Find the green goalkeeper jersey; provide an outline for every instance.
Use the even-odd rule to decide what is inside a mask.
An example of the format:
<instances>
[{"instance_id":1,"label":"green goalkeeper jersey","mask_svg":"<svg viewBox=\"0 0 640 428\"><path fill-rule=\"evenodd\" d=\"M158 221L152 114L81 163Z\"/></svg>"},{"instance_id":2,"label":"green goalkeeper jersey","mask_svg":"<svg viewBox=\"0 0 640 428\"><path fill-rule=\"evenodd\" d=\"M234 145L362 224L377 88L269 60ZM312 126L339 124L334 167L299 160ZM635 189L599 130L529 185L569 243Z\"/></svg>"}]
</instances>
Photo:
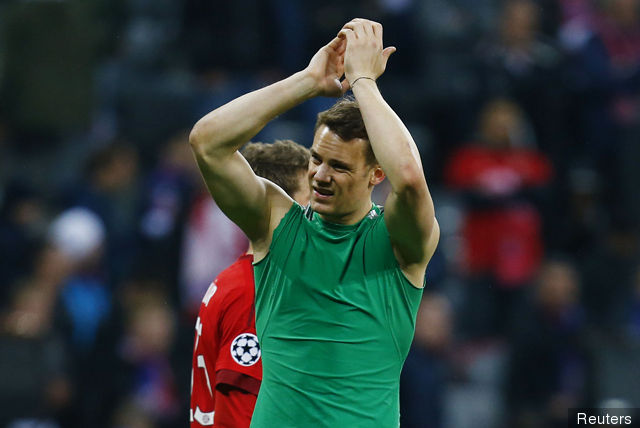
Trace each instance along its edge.
<instances>
[{"instance_id":1,"label":"green goalkeeper jersey","mask_svg":"<svg viewBox=\"0 0 640 428\"><path fill-rule=\"evenodd\" d=\"M423 291L412 286L401 270L393 253L382 209L374 206L367 216L355 225L339 225L324 221L317 214L294 203L274 232L269 254L254 265L256 290L256 326L262 352L263 378L251 425L255 428L309 427L369 427L382 428L399 426L399 376L413 337L416 314Z\"/></svg>"}]
</instances>

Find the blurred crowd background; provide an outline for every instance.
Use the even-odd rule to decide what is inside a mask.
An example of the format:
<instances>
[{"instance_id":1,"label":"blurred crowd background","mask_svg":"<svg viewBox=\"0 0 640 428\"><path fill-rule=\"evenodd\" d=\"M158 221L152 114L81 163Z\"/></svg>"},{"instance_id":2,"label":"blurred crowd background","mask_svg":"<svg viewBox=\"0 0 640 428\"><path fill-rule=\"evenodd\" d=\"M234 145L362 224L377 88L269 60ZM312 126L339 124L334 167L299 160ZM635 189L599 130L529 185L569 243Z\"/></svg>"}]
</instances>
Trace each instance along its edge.
<instances>
[{"instance_id":1,"label":"blurred crowd background","mask_svg":"<svg viewBox=\"0 0 640 428\"><path fill-rule=\"evenodd\" d=\"M235 0L3 0L0 4L0 427L187 427L191 360L195 319L200 300L212 279L244 250L247 242L213 203L204 188L189 150L188 131L198 118L230 99L296 72L354 16L381 21L386 45L398 47L378 83L386 99L409 127L419 147L442 230L440 246L429 267L424 300L418 316L415 341L402 374L402 427L480 428L565 426L568 407L640 405L640 0ZM320 97L278 118L255 138L256 142L288 137L310 147L315 114L334 102Z\"/></svg>"}]
</instances>

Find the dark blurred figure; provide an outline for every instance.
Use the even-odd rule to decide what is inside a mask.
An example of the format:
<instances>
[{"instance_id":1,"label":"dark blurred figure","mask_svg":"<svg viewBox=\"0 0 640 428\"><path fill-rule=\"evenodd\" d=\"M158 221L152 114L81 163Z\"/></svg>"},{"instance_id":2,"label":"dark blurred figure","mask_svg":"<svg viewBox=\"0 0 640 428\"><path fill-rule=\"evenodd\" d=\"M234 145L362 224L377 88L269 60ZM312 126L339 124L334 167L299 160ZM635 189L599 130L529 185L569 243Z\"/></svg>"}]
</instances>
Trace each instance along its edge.
<instances>
[{"instance_id":1,"label":"dark blurred figure","mask_svg":"<svg viewBox=\"0 0 640 428\"><path fill-rule=\"evenodd\" d=\"M495 38L480 42L477 47L475 60L478 80L479 101L498 96L513 98L527 114L539 139L541 149L555 157L559 149L566 138L564 113L566 108L562 96L564 85L562 78L563 57L553 43L553 39L547 39L541 33L542 10L535 0L513 0L503 2Z\"/></svg>"},{"instance_id":2,"label":"dark blurred figure","mask_svg":"<svg viewBox=\"0 0 640 428\"><path fill-rule=\"evenodd\" d=\"M470 284L467 327L481 334L493 334L499 331L507 320L513 292L520 289L530 281L538 268L543 253L541 203L540 193L552 179L553 169L547 157L533 148L523 112L511 100L495 99L486 104L480 115L478 141L473 144L466 145L453 154L445 169L446 182L451 189L458 190L463 198L466 213L462 227L463 238L461 267L469 277Z\"/></svg>"},{"instance_id":3,"label":"dark blurred figure","mask_svg":"<svg viewBox=\"0 0 640 428\"><path fill-rule=\"evenodd\" d=\"M71 191L68 197L70 206L87 208L98 216L104 224L106 235L105 259L107 264L107 280L109 284L114 284L126 277L131 272L138 249L139 234L138 229L140 211L138 174L139 162L137 154L130 144L118 142L96 150L87 160L85 168L86 181Z\"/></svg>"},{"instance_id":4,"label":"dark blurred figure","mask_svg":"<svg viewBox=\"0 0 640 428\"><path fill-rule=\"evenodd\" d=\"M589 404L592 378L591 355L585 339L585 327L584 312L579 301L579 279L575 267L567 261L553 260L546 262L540 269L532 299L519 311L512 328L512 346L506 394L510 416L510 427L550 428L566 426L567 409L571 407L585 407Z\"/></svg>"},{"instance_id":5,"label":"dark blurred figure","mask_svg":"<svg viewBox=\"0 0 640 428\"><path fill-rule=\"evenodd\" d=\"M413 18L416 22L419 44L416 59L420 63L419 72L422 79L413 91L399 90L410 100L415 97L421 100L414 112L422 116L421 120L426 121L436 138L441 144L436 145L435 149L444 153L437 153L438 160L433 166L440 166L443 158L447 157L451 148L460 143L473 129L473 120L478 107L474 99L479 90L480 82L475 78L473 45L496 27L497 2L493 0L415 0L415 10Z\"/></svg>"},{"instance_id":6,"label":"dark blurred figure","mask_svg":"<svg viewBox=\"0 0 640 428\"><path fill-rule=\"evenodd\" d=\"M142 196L142 213L140 223L141 249L135 270L161 279L169 285L171 290L170 299L176 307L179 303L178 273L181 257L182 241L189 208L195 197L202 187L202 180L194 162L188 143L188 131L183 131L176 134L169 138L160 151L160 156L155 167L144 180Z\"/></svg>"},{"instance_id":7,"label":"dark blurred figure","mask_svg":"<svg viewBox=\"0 0 640 428\"><path fill-rule=\"evenodd\" d=\"M444 427L444 411L446 388L450 375L449 360L452 341L453 319L450 302L444 297L436 294L425 294L418 311L414 341L404 365L401 377L400 403L401 423L402 428L437 428Z\"/></svg>"},{"instance_id":8,"label":"dark blurred figure","mask_svg":"<svg viewBox=\"0 0 640 428\"><path fill-rule=\"evenodd\" d=\"M608 283L600 284L601 288L612 288L616 292L622 294L616 304L604 303L617 311L615 315L616 325L598 325L589 332L595 356L596 381L595 397L599 407L612 407L635 408L640 401L640 376L635 375L640 371L640 262L640 257L637 257L633 269L627 269L628 277L624 278L620 275ZM615 280L623 280L624 284L614 284ZM625 293L620 293L618 289L623 289ZM637 422L636 417L632 421Z\"/></svg>"},{"instance_id":9,"label":"dark blurred figure","mask_svg":"<svg viewBox=\"0 0 640 428\"><path fill-rule=\"evenodd\" d=\"M564 176L559 185L554 188L556 201L553 211L553 217L546 225L546 239L547 249L571 254L580 265L583 260L601 242L607 230L609 216L608 207L603 204L603 193L604 185L602 177L595 169L587 165L577 164L561 172Z\"/></svg>"},{"instance_id":10,"label":"dark blurred figure","mask_svg":"<svg viewBox=\"0 0 640 428\"><path fill-rule=\"evenodd\" d=\"M17 283L6 310L0 313L0 404L0 426L36 426L63 427L68 426L71 407L76 392L71 371L72 360L60 332L54 327L55 303L58 282L65 274L65 264L51 248L43 248L33 276Z\"/></svg>"},{"instance_id":11,"label":"dark blurred figure","mask_svg":"<svg viewBox=\"0 0 640 428\"><path fill-rule=\"evenodd\" d=\"M177 373L181 373L175 366L174 353L176 326L176 313L167 303L164 285L152 281L134 280L126 283L118 292L118 317L114 319L113 330L103 337L108 346L103 347L102 352L94 354L94 360L99 369L95 373L94 382L99 382L101 389L92 391L92 416L100 420L91 426L108 427L119 422L128 426L179 427L182 420L186 425L188 417L188 404L182 410L181 401L188 401L188 384L178 390ZM185 400L181 400L181 389L186 392ZM189 366L184 371L188 373Z\"/></svg>"},{"instance_id":12,"label":"dark blurred figure","mask_svg":"<svg viewBox=\"0 0 640 428\"><path fill-rule=\"evenodd\" d=\"M112 426L120 428L156 428L153 417L147 413L133 400L122 402L114 411L114 413Z\"/></svg>"},{"instance_id":13,"label":"dark blurred figure","mask_svg":"<svg viewBox=\"0 0 640 428\"><path fill-rule=\"evenodd\" d=\"M584 277L584 300L588 313L588 320L595 329L606 332L613 328L619 330L624 322L624 311L633 295L632 282L640 255L640 229L638 221L627 212L612 213L606 232L596 244L587 250L580 267Z\"/></svg>"},{"instance_id":14,"label":"dark blurred figure","mask_svg":"<svg viewBox=\"0 0 640 428\"><path fill-rule=\"evenodd\" d=\"M580 142L579 150L606 178L606 203L610 205L620 205L628 209L632 199L636 196L635 191L624 180L637 165L640 157L637 148L637 129L640 119L640 3L636 0L598 0L594 11L580 23L566 26L563 32L564 45L571 54L571 74L569 82L573 97L572 101L574 140Z\"/></svg>"},{"instance_id":15,"label":"dark blurred figure","mask_svg":"<svg viewBox=\"0 0 640 428\"><path fill-rule=\"evenodd\" d=\"M73 403L73 418L65 425L74 427L86 425L86 421L83 417L88 393L95 388L94 370L96 369L95 362L91 357L98 344L97 338L99 330L105 323L111 311L112 303L111 294L106 280L104 256L105 246L105 231L104 224L96 214L85 208L75 207L62 212L50 223L47 237L50 250L57 258L58 266L65 267L65 274L56 285L52 298L56 303L56 324L63 336L70 352L70 373L73 379L76 392Z\"/></svg>"},{"instance_id":16,"label":"dark blurred figure","mask_svg":"<svg viewBox=\"0 0 640 428\"><path fill-rule=\"evenodd\" d=\"M69 340L77 356L82 360L88 355L95 344L95 337L100 326L109 314L111 303L110 291L105 280L103 256L104 252L105 232L104 225L95 213L83 208L71 208L58 215L53 221L49 230L49 242L54 249L61 254L69 268L68 275L60 285L59 295L61 307L68 317L70 323Z\"/></svg>"},{"instance_id":17,"label":"dark blurred figure","mask_svg":"<svg viewBox=\"0 0 640 428\"><path fill-rule=\"evenodd\" d=\"M4 189L0 203L0 307L9 300L10 287L17 279L27 275L30 271L36 251L46 228L46 209L45 202L37 192L29 186L13 180Z\"/></svg>"}]
</instances>

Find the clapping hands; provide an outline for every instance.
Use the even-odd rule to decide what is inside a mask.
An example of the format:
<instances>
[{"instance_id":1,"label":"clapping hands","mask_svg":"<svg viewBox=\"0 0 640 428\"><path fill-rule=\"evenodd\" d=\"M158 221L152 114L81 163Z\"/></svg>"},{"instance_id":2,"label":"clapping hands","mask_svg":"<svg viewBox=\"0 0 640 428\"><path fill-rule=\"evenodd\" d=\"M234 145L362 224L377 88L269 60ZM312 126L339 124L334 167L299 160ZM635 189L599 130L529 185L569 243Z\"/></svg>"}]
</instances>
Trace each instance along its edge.
<instances>
[{"instance_id":1,"label":"clapping hands","mask_svg":"<svg viewBox=\"0 0 640 428\"><path fill-rule=\"evenodd\" d=\"M314 80L316 95L338 97L346 92L357 78L364 77L375 80L385 71L387 62L390 56L397 48L389 47L383 49L382 37L383 33L382 25L376 22L364 19L356 18L345 25L331 42L319 50L313 57L305 70Z\"/></svg>"}]
</instances>

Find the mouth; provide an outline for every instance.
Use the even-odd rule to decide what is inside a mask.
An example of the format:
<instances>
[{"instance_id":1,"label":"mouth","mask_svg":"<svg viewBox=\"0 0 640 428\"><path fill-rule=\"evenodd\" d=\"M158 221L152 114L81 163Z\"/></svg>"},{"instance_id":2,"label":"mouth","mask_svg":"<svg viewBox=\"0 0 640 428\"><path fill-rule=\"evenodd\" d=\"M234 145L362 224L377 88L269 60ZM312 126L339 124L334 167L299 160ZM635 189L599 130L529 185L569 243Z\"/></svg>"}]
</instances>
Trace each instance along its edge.
<instances>
[{"instance_id":1,"label":"mouth","mask_svg":"<svg viewBox=\"0 0 640 428\"><path fill-rule=\"evenodd\" d=\"M320 200L331 198L334 194L334 192L328 189L322 188L315 186L313 186L313 190L314 196L318 199L322 199Z\"/></svg>"}]
</instances>

